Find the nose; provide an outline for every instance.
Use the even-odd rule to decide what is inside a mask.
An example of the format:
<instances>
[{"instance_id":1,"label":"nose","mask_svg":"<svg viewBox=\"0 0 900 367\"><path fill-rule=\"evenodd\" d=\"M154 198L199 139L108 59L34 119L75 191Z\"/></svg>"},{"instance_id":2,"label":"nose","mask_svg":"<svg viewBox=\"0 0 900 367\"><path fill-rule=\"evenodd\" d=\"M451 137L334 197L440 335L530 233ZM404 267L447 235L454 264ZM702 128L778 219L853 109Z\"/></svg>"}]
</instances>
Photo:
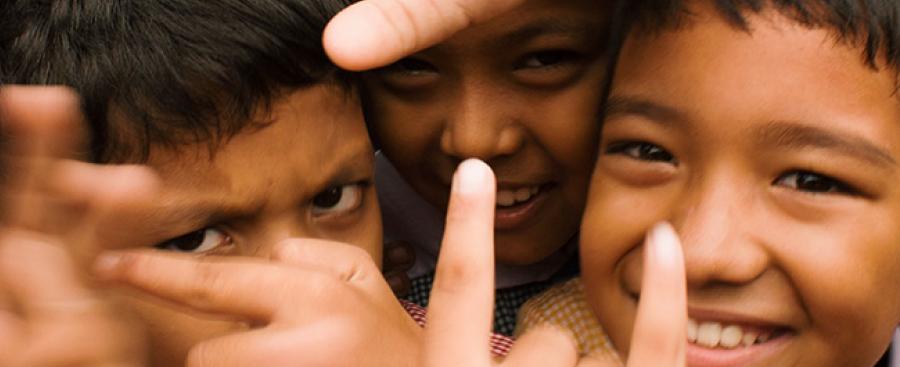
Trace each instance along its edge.
<instances>
[{"instance_id":1,"label":"nose","mask_svg":"<svg viewBox=\"0 0 900 367\"><path fill-rule=\"evenodd\" d=\"M278 219L269 219L262 223L258 223L259 226L251 235L247 237L248 247L253 252L248 255L264 258L269 258L278 244L288 239L307 238L316 237L316 234L311 232L305 225L302 220L291 218L280 218Z\"/></svg>"},{"instance_id":2,"label":"nose","mask_svg":"<svg viewBox=\"0 0 900 367\"><path fill-rule=\"evenodd\" d=\"M758 234L766 228L757 228L754 218L759 209L752 192L734 184L734 180L714 180L695 186L696 190L688 190L682 197L682 201L670 220L681 236L685 258L688 287L700 287L711 284L745 284L751 282L762 274L768 266L769 257Z\"/></svg>"},{"instance_id":3,"label":"nose","mask_svg":"<svg viewBox=\"0 0 900 367\"><path fill-rule=\"evenodd\" d=\"M521 148L523 141L523 129L517 121L516 111L525 108L511 100L505 100L502 93L494 93L488 83L479 83L472 81L464 81L451 101L448 101L447 116L441 136L440 145L443 152L459 159L478 158L486 161L503 156L511 155ZM506 106L518 106L507 110Z\"/></svg>"}]
</instances>

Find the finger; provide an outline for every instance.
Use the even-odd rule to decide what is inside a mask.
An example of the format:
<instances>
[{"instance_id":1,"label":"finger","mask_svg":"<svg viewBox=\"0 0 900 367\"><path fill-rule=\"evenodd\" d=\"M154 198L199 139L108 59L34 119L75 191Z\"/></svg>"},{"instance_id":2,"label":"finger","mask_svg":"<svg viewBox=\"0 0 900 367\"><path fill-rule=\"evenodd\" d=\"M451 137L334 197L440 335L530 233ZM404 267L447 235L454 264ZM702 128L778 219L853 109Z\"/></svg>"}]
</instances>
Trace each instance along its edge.
<instances>
[{"instance_id":1,"label":"finger","mask_svg":"<svg viewBox=\"0 0 900 367\"><path fill-rule=\"evenodd\" d=\"M383 264L384 272L405 272L411 269L415 262L415 252L410 244L403 242L389 242L384 245L383 256Z\"/></svg>"},{"instance_id":2,"label":"finger","mask_svg":"<svg viewBox=\"0 0 900 367\"><path fill-rule=\"evenodd\" d=\"M655 226L650 230L645 241L644 268L640 300L632 338L627 366L636 367L665 366L685 366L687 326L687 308L686 279L683 255L680 242L673 228L667 222Z\"/></svg>"},{"instance_id":3,"label":"finger","mask_svg":"<svg viewBox=\"0 0 900 367\"><path fill-rule=\"evenodd\" d=\"M496 183L494 175L486 164L477 160L467 160L460 165L455 175L447 214L445 231L429 305L429 321L426 327L426 366L476 366L490 360L489 350L486 346L491 328L494 288L493 272L494 268L493 230Z\"/></svg>"},{"instance_id":4,"label":"finger","mask_svg":"<svg viewBox=\"0 0 900 367\"><path fill-rule=\"evenodd\" d=\"M503 366L528 367L538 367L571 366L575 365L577 360L577 344L573 336L568 332L560 328L547 324L531 329L517 340L510 353L504 361Z\"/></svg>"},{"instance_id":5,"label":"finger","mask_svg":"<svg viewBox=\"0 0 900 367\"><path fill-rule=\"evenodd\" d=\"M371 296L378 298L392 293L369 253L358 247L342 243L316 239L290 239L277 244L272 253L272 258L276 261L300 269L312 270L331 275L334 279L354 285L360 290Z\"/></svg>"},{"instance_id":6,"label":"finger","mask_svg":"<svg viewBox=\"0 0 900 367\"><path fill-rule=\"evenodd\" d=\"M167 300L205 312L239 316L266 323L278 317L281 310L288 310L291 315L308 316L296 310L311 302L300 302L297 298L325 294L324 289L334 288L338 282L332 277L318 272L291 268L254 259L198 258L186 255L157 253L149 251L122 251L101 254L95 264L95 274L102 280L120 283L149 293Z\"/></svg>"},{"instance_id":7,"label":"finger","mask_svg":"<svg viewBox=\"0 0 900 367\"><path fill-rule=\"evenodd\" d=\"M273 250L272 259L280 263L299 268L308 268L326 272L342 280L350 282L362 282L370 280L375 273L379 273L371 256L366 252L358 247L338 242L316 239L290 239L278 243Z\"/></svg>"},{"instance_id":8,"label":"finger","mask_svg":"<svg viewBox=\"0 0 900 367\"><path fill-rule=\"evenodd\" d=\"M59 166L51 178L54 186L50 189L55 196L65 198L79 208L78 217L65 217L60 219L67 221L69 226L64 230L68 245L81 267L88 267L90 261L95 258L101 248L101 242L97 240L99 230L111 230L102 226L103 219L113 213L122 213L121 208L139 206L151 202L159 184L158 179L149 167L130 165L115 166L111 165L101 165L72 161L68 161ZM112 238L107 235L106 239Z\"/></svg>"},{"instance_id":9,"label":"finger","mask_svg":"<svg viewBox=\"0 0 900 367\"><path fill-rule=\"evenodd\" d=\"M0 268L4 283L11 297L31 321L54 321L58 318L73 318L92 311L96 301L94 295L83 283L83 277L71 259L66 249L58 244L35 234L18 231L12 231L4 234L0 248Z\"/></svg>"},{"instance_id":10,"label":"finger","mask_svg":"<svg viewBox=\"0 0 900 367\"><path fill-rule=\"evenodd\" d=\"M326 27L323 37L323 44L328 55L339 66L349 70L358 71L386 65L404 56L438 43L470 25L482 22L511 9L524 2L523 0L366 0L354 4L345 9L333 18Z\"/></svg>"},{"instance_id":11,"label":"finger","mask_svg":"<svg viewBox=\"0 0 900 367\"><path fill-rule=\"evenodd\" d=\"M337 360L346 361L352 359L344 348L350 347L346 340L354 337L346 326L335 320L321 320L308 325L279 328L271 327L233 334L202 342L191 349L186 360L185 367L236 367L259 366L335 366Z\"/></svg>"},{"instance_id":12,"label":"finger","mask_svg":"<svg viewBox=\"0 0 900 367\"><path fill-rule=\"evenodd\" d=\"M0 112L2 112L3 129L5 133L7 181L4 186L4 194L5 218L10 225L34 229L42 229L43 214L49 210L44 206L50 205L38 188L47 181L46 174L50 172L55 159L70 156L81 141L80 116L77 97L67 89L46 87L4 87L0 92Z\"/></svg>"}]
</instances>

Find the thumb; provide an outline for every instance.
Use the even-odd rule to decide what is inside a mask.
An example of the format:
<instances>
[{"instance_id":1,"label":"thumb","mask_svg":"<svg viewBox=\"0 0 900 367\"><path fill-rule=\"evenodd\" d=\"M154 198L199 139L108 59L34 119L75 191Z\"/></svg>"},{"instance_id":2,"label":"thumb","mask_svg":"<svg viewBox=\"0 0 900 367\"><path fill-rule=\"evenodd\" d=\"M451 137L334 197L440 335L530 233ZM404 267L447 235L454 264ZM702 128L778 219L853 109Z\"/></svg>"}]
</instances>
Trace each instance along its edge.
<instances>
[{"instance_id":1,"label":"thumb","mask_svg":"<svg viewBox=\"0 0 900 367\"><path fill-rule=\"evenodd\" d=\"M509 10L522 3L525 0L364 0L348 7L333 18L324 30L323 44L327 54L339 66L349 70L358 71L384 66L410 54L438 43L450 37L456 32Z\"/></svg>"}]
</instances>

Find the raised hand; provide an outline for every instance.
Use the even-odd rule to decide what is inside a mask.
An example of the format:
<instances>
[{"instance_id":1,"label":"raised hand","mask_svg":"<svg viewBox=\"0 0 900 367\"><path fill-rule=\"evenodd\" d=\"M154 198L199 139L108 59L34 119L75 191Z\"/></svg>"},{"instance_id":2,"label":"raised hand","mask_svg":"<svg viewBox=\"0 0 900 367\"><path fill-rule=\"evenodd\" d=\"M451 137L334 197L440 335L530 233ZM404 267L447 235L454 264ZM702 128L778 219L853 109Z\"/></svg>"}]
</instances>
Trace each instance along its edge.
<instances>
[{"instance_id":1,"label":"raised hand","mask_svg":"<svg viewBox=\"0 0 900 367\"><path fill-rule=\"evenodd\" d=\"M348 70L359 71L387 65L407 55L441 42L461 30L510 10L524 2L523 0L363 0L348 7L333 18L324 31L323 42L326 51L331 59L338 65Z\"/></svg>"},{"instance_id":2,"label":"raised hand","mask_svg":"<svg viewBox=\"0 0 900 367\"><path fill-rule=\"evenodd\" d=\"M132 167L97 166L70 160L80 149L80 116L77 97L66 89L43 87L5 87L0 90L0 106L3 136L4 179L0 201L3 210L0 225L0 362L9 367L56 366L140 367L144 365L146 351L140 328L121 315L101 294L90 287L82 267L95 246L93 239L98 217L107 202L137 198L152 185L153 178L144 170Z\"/></svg>"},{"instance_id":3,"label":"raised hand","mask_svg":"<svg viewBox=\"0 0 900 367\"><path fill-rule=\"evenodd\" d=\"M186 365L190 367L307 366L417 366L422 331L401 306L375 264L366 252L350 245L314 239L298 239L282 242L275 248L273 262L266 259L216 257L198 258L187 255L149 251L131 251L106 254L98 260L96 273L106 280L130 286L199 311L245 320L251 326L248 330L226 335L195 345L190 351Z\"/></svg>"},{"instance_id":4,"label":"raised hand","mask_svg":"<svg viewBox=\"0 0 900 367\"><path fill-rule=\"evenodd\" d=\"M426 331L425 367L462 366L578 366L607 367L624 365L617 357L612 355L591 355L578 359L574 340L567 332L551 326L533 329L519 339L505 361L493 361L487 350L493 303L493 228L495 181L489 167L480 161L468 160L460 166L455 176L448 210L445 236L441 251L429 310L430 318ZM654 226L647 236L642 294L627 367L685 367L687 321L686 288L683 257L678 237L668 224Z\"/></svg>"}]
</instances>

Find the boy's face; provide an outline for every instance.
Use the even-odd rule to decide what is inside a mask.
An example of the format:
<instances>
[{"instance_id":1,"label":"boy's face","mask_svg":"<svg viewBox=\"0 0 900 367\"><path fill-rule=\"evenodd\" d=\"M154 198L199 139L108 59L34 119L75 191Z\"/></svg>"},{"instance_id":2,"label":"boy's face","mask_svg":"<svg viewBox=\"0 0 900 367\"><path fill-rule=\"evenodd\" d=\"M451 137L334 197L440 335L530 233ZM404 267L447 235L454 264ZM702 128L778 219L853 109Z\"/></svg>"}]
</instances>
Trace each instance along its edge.
<instances>
[{"instance_id":1,"label":"boy's face","mask_svg":"<svg viewBox=\"0 0 900 367\"><path fill-rule=\"evenodd\" d=\"M606 0L581 0L561 2L552 0L529 0L518 10L458 34L447 42L407 58L368 77L367 115L384 152L414 189L439 209L446 209L452 173L461 160L473 157L486 161L497 174L496 248L498 262L510 264L530 264L541 260L558 250L576 233L583 207L594 157L598 127L599 105L607 60L605 52L608 8Z\"/></svg>"},{"instance_id":2,"label":"boy's face","mask_svg":"<svg viewBox=\"0 0 900 367\"><path fill-rule=\"evenodd\" d=\"M303 237L333 240L359 246L368 252L377 263L381 258L381 222L373 186L373 155L357 99L334 86L317 86L298 90L275 101L268 126L247 130L221 144L211 159L207 143L180 148L176 151L159 148L152 152L149 163L162 178L162 187L152 207L135 209L110 221L108 227L113 229L102 235L110 247L155 247L173 251L268 258L274 244L285 239ZM186 353L197 342L246 328L245 324L191 314L148 299L141 295L123 295L123 301L144 320L150 334L153 366L177 366L183 364Z\"/></svg>"},{"instance_id":3,"label":"boy's face","mask_svg":"<svg viewBox=\"0 0 900 367\"><path fill-rule=\"evenodd\" d=\"M778 15L750 16L750 33L734 29L709 10L704 10L685 28L652 36L631 36L624 45L602 133L600 152L582 229L583 272L591 305L617 346L627 352L640 291L643 235L656 221L671 221L680 232L685 253L690 321L700 326L697 333L689 332L688 362L689 366L871 366L883 352L900 317L900 123L900 105L895 94L895 73L887 68L877 72L863 63L860 50L838 43L828 31L806 29Z\"/></svg>"}]
</instances>

